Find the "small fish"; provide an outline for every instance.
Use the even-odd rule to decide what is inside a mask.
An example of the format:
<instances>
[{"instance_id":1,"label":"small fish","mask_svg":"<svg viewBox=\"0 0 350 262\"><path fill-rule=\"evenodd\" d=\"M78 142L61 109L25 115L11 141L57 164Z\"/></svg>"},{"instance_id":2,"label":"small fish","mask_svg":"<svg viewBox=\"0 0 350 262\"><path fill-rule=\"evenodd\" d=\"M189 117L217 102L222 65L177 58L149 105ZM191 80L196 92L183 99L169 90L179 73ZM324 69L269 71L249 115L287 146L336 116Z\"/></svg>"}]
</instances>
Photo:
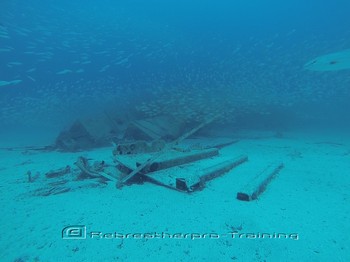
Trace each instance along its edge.
<instances>
[{"instance_id":1,"label":"small fish","mask_svg":"<svg viewBox=\"0 0 350 262\"><path fill-rule=\"evenodd\" d=\"M32 77L27 75L28 78L34 82L36 82L36 80Z\"/></svg>"},{"instance_id":2,"label":"small fish","mask_svg":"<svg viewBox=\"0 0 350 262\"><path fill-rule=\"evenodd\" d=\"M103 67L98 71L101 72L105 72L110 66L111 65L107 65Z\"/></svg>"},{"instance_id":3,"label":"small fish","mask_svg":"<svg viewBox=\"0 0 350 262\"><path fill-rule=\"evenodd\" d=\"M74 71L67 69L65 69L56 73L57 75L61 75L71 73Z\"/></svg>"},{"instance_id":4,"label":"small fish","mask_svg":"<svg viewBox=\"0 0 350 262\"><path fill-rule=\"evenodd\" d=\"M9 52L13 50L9 48L0 48L0 52Z\"/></svg>"},{"instance_id":5,"label":"small fish","mask_svg":"<svg viewBox=\"0 0 350 262\"><path fill-rule=\"evenodd\" d=\"M129 60L128 56L127 58L125 58L115 63L117 65L123 64L128 62Z\"/></svg>"},{"instance_id":6,"label":"small fish","mask_svg":"<svg viewBox=\"0 0 350 262\"><path fill-rule=\"evenodd\" d=\"M9 62L7 65L8 67L19 66L23 64L24 63L18 62Z\"/></svg>"},{"instance_id":7,"label":"small fish","mask_svg":"<svg viewBox=\"0 0 350 262\"><path fill-rule=\"evenodd\" d=\"M25 72L29 72L28 73L36 71L36 68L32 68L28 70Z\"/></svg>"},{"instance_id":8,"label":"small fish","mask_svg":"<svg viewBox=\"0 0 350 262\"><path fill-rule=\"evenodd\" d=\"M13 80L11 81L0 81L0 86L14 85L18 84L22 82L22 80Z\"/></svg>"}]
</instances>

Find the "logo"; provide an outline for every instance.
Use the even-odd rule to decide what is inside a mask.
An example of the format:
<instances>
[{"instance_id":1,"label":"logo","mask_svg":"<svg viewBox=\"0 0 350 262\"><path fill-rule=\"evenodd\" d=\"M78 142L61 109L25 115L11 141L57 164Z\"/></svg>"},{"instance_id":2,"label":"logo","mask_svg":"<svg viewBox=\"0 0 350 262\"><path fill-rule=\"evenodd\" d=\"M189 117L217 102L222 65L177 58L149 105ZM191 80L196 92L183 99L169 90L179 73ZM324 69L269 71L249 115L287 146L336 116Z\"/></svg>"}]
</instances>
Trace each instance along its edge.
<instances>
[{"instance_id":1,"label":"logo","mask_svg":"<svg viewBox=\"0 0 350 262\"><path fill-rule=\"evenodd\" d=\"M80 225L75 225L73 226L69 226L65 227L62 231L62 238L65 239L86 239L86 226Z\"/></svg>"}]
</instances>

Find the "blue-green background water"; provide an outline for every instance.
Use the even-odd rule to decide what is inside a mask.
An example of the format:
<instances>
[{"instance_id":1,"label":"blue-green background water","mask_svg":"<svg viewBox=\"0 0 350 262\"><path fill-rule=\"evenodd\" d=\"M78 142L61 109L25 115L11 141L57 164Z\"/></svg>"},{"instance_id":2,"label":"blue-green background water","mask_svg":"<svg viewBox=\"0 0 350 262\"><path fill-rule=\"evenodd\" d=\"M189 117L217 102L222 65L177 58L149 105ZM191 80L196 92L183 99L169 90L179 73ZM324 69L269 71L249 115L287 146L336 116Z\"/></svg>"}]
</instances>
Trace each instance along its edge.
<instances>
[{"instance_id":1,"label":"blue-green background water","mask_svg":"<svg viewBox=\"0 0 350 262\"><path fill-rule=\"evenodd\" d=\"M143 1L16 1L3 0L0 4L0 81L19 81L0 87L0 98L2 131L27 128L37 130L50 130L54 133L69 125L73 119L107 108L124 112L134 112L141 103L148 104L153 102L158 104L156 111L162 111L166 105L161 104L175 93L195 97L205 89L204 95L208 98L217 97L216 104L225 99L240 97L228 115L233 118L225 117L225 123L237 123L237 119L245 118L245 123L250 121L248 113L271 112L271 107L286 108L290 111L299 111L308 117L328 113L333 117L341 115L337 123L344 123L344 111L349 109L347 102L350 98L348 70L333 72L311 72L303 69L304 64L317 56L350 48L349 16L350 2L343 0L253 1L212 1L208 0L182 1L161 0ZM196 114L208 114L200 108L191 107ZM231 113L242 109L238 117ZM224 109L219 107L209 109L219 111Z\"/></svg>"},{"instance_id":2,"label":"blue-green background water","mask_svg":"<svg viewBox=\"0 0 350 262\"><path fill-rule=\"evenodd\" d=\"M316 57L350 48L350 0L344 0L133 0L98 0L0 0L0 141L1 213L0 261L277 261L349 261L349 191L350 69L338 71L309 71L304 69L305 64ZM105 148L69 153L42 147L53 144L57 135L77 118L95 117L102 112L130 120L163 115L171 115L187 123L185 131L212 115L220 115L216 121L202 130L199 138L184 142L177 150L205 148L226 135L238 142L221 149L217 157L180 167L184 176L206 172L224 161L246 154L250 160L221 177L207 182L203 191L185 194L149 183L129 185L117 191L115 182L95 181L96 177L80 180L82 173L76 163L83 156L91 165L112 167L120 162L119 156L112 157L112 145L108 140ZM62 240L62 229L70 225L86 225L89 230L132 232L212 232L225 233L235 230L242 232L287 232L300 234L300 240L282 239L236 239L178 240L118 239ZM265 171L268 164L284 162L285 167L258 200L248 203L236 200L236 193ZM313 131L329 129L344 132L347 136L316 136L311 139L286 131ZM73 171L56 178L49 178L46 174L66 169L68 164ZM262 129L272 131L267 135L254 131ZM202 135L218 135L217 140ZM140 155L140 163L149 156ZM175 171L169 171L170 175L180 175Z\"/></svg>"}]
</instances>

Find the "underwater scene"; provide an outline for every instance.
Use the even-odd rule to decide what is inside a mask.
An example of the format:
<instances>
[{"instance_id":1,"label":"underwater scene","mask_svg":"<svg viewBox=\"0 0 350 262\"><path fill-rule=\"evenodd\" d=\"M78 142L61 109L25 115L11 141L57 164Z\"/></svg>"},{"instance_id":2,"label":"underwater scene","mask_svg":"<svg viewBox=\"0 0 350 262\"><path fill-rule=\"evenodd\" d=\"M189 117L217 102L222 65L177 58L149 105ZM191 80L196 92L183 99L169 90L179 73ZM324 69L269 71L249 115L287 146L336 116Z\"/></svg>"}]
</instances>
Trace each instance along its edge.
<instances>
[{"instance_id":1,"label":"underwater scene","mask_svg":"<svg viewBox=\"0 0 350 262\"><path fill-rule=\"evenodd\" d=\"M346 0L219 0L84 0L38 1L0 0L0 147L1 211L0 262L112 261L350 261L350 58L350 2Z\"/></svg>"}]
</instances>

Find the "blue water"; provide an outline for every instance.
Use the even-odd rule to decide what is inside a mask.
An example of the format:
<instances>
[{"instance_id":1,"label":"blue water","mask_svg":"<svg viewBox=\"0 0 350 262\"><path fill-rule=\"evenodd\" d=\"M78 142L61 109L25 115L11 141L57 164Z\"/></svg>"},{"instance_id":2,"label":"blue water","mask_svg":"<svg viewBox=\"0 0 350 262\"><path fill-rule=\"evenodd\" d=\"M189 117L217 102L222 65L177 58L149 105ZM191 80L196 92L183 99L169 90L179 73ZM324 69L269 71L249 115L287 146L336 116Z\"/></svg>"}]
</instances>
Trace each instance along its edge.
<instances>
[{"instance_id":1,"label":"blue water","mask_svg":"<svg viewBox=\"0 0 350 262\"><path fill-rule=\"evenodd\" d=\"M347 11L350 4L346 1L248 1L190 1L100 1L97 5L96 1L25 1L1 1L1 42L1 51L0 81L22 80L21 82L0 87L0 104L3 109L0 115L4 127L39 126L43 121L57 130L70 124L73 119L112 104L130 102L126 110L131 110L140 103L155 100L151 91L160 87L167 90L193 90L194 97L197 89L218 90L215 94L218 98L225 95L226 90L235 90L239 93L247 86L257 87L253 93L264 99L267 94L281 97L281 102L305 107L311 100L316 103L345 104L349 96L347 71L315 73L303 70L303 65L314 57L349 48L349 36ZM286 97L296 95L300 98L290 101ZM248 94L244 98L248 108L249 99L252 95ZM106 102L110 96L116 97L113 101ZM266 102L268 106L277 102ZM258 106L255 111L262 110Z\"/></svg>"},{"instance_id":2,"label":"blue water","mask_svg":"<svg viewBox=\"0 0 350 262\"><path fill-rule=\"evenodd\" d=\"M209 133L227 135L241 130L257 131L272 131L278 137L289 131L333 129L348 134L350 129L350 69L335 71L312 71L304 69L304 65L316 57L350 48L350 0L219 0L128 0L45 0L0 0L0 147L52 145L60 132L70 127L74 121L108 111L130 120L168 115L184 121L188 129L199 124L210 116L219 115L218 119L211 127ZM324 261L322 255L313 257L320 249L310 247L311 257L317 261ZM293 161L302 154L288 145ZM345 157L350 153L342 148L335 152ZM307 151L313 164L318 165L311 151ZM322 155L327 163L328 149L323 148ZM265 261L269 254L263 257L256 256L255 261ZM67 161L63 156L59 165L65 166ZM329 164L327 173L330 177L333 169ZM23 162L29 161L23 152ZM20 165L12 158L13 166ZM241 256L239 261L250 261ZM348 164L341 163L339 170ZM230 256L226 256L221 261L226 261ZM0 170L11 170L1 166ZM311 180L319 179L316 174ZM341 228L334 231L339 233Z\"/></svg>"}]
</instances>

